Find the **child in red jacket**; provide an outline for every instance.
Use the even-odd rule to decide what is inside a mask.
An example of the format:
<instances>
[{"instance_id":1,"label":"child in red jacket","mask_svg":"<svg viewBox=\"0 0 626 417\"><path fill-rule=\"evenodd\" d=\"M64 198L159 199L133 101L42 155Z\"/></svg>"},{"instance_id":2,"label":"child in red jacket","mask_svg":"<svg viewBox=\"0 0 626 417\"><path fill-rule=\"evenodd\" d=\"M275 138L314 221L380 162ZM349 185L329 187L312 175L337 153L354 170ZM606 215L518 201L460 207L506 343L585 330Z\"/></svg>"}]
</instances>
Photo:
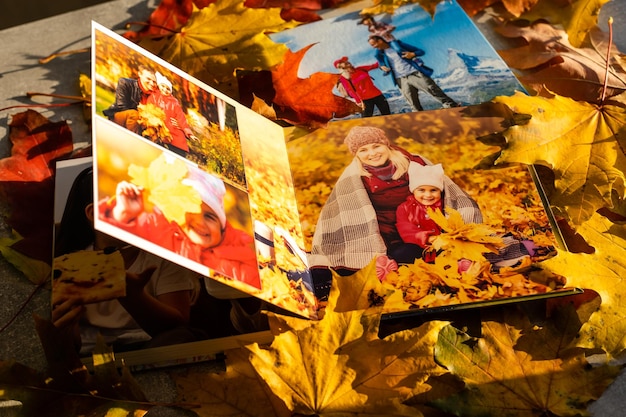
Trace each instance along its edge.
<instances>
[{"instance_id":1,"label":"child in red jacket","mask_svg":"<svg viewBox=\"0 0 626 417\"><path fill-rule=\"evenodd\" d=\"M222 180L194 166L188 166L188 173L181 185L191 187L201 198L201 204L197 212L185 212L185 221L181 224L167 218L156 204L151 211L146 211L144 204L144 188L123 180L117 186L115 198L102 200L99 205L101 219L113 225L196 262L207 266L217 272L238 281L244 282L258 289L261 285L253 237L249 234L232 226L227 220L223 200L226 190Z\"/></svg>"},{"instance_id":2,"label":"child in red jacket","mask_svg":"<svg viewBox=\"0 0 626 417\"><path fill-rule=\"evenodd\" d=\"M439 227L427 214L427 208L444 211L442 200L444 172L441 164L431 165L421 165L412 161L408 168L409 182L409 189L412 193L398 208L396 214L397 229L404 242L414 244L423 250L442 232Z\"/></svg>"},{"instance_id":3,"label":"child in red jacket","mask_svg":"<svg viewBox=\"0 0 626 417\"><path fill-rule=\"evenodd\" d=\"M164 76L157 71L155 75L157 80L158 90L148 97L147 103L152 104L164 111L165 115L164 123L168 129L171 136L169 141L165 141L167 148L182 156L189 152L188 139L196 141L199 139L193 133L187 121L185 114L179 101L172 94L173 87L170 81Z\"/></svg>"}]
</instances>

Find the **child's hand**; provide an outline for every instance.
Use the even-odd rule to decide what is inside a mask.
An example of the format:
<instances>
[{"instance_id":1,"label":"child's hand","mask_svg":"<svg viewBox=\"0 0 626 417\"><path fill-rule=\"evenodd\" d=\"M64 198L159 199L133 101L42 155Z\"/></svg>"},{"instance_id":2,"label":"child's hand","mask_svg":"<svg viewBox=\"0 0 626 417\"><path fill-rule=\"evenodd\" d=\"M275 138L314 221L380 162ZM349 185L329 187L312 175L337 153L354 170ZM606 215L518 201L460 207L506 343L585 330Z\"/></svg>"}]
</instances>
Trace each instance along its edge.
<instances>
[{"instance_id":1,"label":"child's hand","mask_svg":"<svg viewBox=\"0 0 626 417\"><path fill-rule=\"evenodd\" d=\"M143 188L129 182L123 181L117 185L116 192L116 205L112 212L114 219L120 222L127 223L131 221L144 211Z\"/></svg>"},{"instance_id":2,"label":"child's hand","mask_svg":"<svg viewBox=\"0 0 626 417\"><path fill-rule=\"evenodd\" d=\"M80 318L84 311L84 306L76 299L66 298L64 299L57 300L57 303L53 306L51 315L52 323L58 328L62 328L77 325Z\"/></svg>"},{"instance_id":3,"label":"child's hand","mask_svg":"<svg viewBox=\"0 0 626 417\"><path fill-rule=\"evenodd\" d=\"M155 271L156 267L152 266L147 268L140 273L137 274L128 272L126 274L126 297L131 298L135 297L142 292L144 288L149 281L152 275Z\"/></svg>"},{"instance_id":4,"label":"child's hand","mask_svg":"<svg viewBox=\"0 0 626 417\"><path fill-rule=\"evenodd\" d=\"M81 340L79 322L84 313L85 309L84 305L78 299L67 298L58 300L52 309L51 317L53 325L58 329L69 334L73 341L77 351L79 351L81 346Z\"/></svg>"}]
</instances>

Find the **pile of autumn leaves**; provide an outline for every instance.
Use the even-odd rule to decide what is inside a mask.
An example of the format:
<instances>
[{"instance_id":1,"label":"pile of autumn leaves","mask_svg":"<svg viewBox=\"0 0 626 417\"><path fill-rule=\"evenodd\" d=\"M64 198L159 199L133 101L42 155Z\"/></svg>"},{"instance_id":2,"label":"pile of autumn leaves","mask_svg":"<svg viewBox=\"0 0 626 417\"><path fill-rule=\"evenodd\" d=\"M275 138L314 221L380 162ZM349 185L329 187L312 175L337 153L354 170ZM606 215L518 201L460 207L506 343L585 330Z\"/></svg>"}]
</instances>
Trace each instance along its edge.
<instances>
[{"instance_id":1,"label":"pile of autumn leaves","mask_svg":"<svg viewBox=\"0 0 626 417\"><path fill-rule=\"evenodd\" d=\"M447 321L429 320L410 329L394 331L393 324L380 323L380 310L368 307L373 293L386 297L372 264L351 277L335 277L324 319L313 321L269 313L270 325L275 337L270 346L252 345L226 353L227 370L220 374L191 370L175 373L180 402L198 405L194 410L201 416L281 416L304 415L333 416L450 416L454 415L533 416L563 416L583 414L588 403L599 396L618 373L620 368L604 364L592 367L585 361L585 350L574 346L581 323L572 304L558 301L549 304L548 317L533 323L523 310L514 306L482 310L482 325L477 336L457 329L464 322L472 328L471 320L462 320L454 325ZM380 333L391 333L381 339Z\"/></svg>"}]
</instances>

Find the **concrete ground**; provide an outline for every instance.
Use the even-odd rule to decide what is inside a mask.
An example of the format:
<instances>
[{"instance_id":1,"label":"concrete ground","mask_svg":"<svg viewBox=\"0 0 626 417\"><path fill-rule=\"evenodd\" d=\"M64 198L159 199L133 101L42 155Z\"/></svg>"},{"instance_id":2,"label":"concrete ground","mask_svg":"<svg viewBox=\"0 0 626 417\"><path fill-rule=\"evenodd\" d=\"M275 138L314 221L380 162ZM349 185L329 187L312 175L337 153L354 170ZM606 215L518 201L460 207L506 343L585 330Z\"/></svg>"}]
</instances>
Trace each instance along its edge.
<instances>
[{"instance_id":1,"label":"concrete ground","mask_svg":"<svg viewBox=\"0 0 626 417\"><path fill-rule=\"evenodd\" d=\"M109 2L0 31L3 46L0 50L0 108L12 105L25 104L21 97L28 91L53 92L58 94L75 95L79 72L90 74L90 58L88 54L81 54L55 60L45 65L40 65L36 60L57 51L86 47L90 45L90 21L94 20L109 28L121 31L125 22L133 20L144 20L155 6L156 0L145 1L131 0L114 0ZM39 290L9 327L0 333L0 359L11 359L36 369L43 369L46 365L42 350L34 329L32 314L38 314L44 317L49 317L49 290ZM33 286L26 279L0 256L0 324L6 323L16 312L33 291ZM597 417L623 417L626 404L626 376L622 375L589 410ZM174 386L166 371L150 371L134 374L150 399L156 401L169 401L173 399ZM76 107L37 110L54 121L70 120L75 142L90 142L89 128L83 121L81 110ZM604 22L610 14L616 21L615 27L623 28L626 17L626 2L614 1L604 6L600 21ZM8 155L7 127L11 115L21 110L0 111L0 157ZM177 410L154 410L149 416L182 416L190 414ZM622 51L626 51L626 30L616 30L616 43ZM4 230L6 225L0 224Z\"/></svg>"}]
</instances>

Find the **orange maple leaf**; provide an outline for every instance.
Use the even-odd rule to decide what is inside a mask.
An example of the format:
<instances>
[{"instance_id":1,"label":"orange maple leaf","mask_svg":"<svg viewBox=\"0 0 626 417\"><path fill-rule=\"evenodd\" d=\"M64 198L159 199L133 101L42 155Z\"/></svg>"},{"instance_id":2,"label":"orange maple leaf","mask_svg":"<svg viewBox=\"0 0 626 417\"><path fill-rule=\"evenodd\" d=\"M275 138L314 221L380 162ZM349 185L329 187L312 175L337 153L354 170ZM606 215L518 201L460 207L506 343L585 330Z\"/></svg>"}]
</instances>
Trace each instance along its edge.
<instances>
[{"instance_id":1,"label":"orange maple leaf","mask_svg":"<svg viewBox=\"0 0 626 417\"><path fill-rule=\"evenodd\" d=\"M307 51L316 44L311 44L296 52L287 51L284 58L284 62L272 72L272 79L276 94L273 101L276 106L280 106L281 110L277 116L292 123L313 126L325 125L332 117L342 118L360 111L360 107L348 100L333 94L332 89L338 79L338 75L329 73L317 72L305 79L299 78L297 74L300 63Z\"/></svg>"}]
</instances>

